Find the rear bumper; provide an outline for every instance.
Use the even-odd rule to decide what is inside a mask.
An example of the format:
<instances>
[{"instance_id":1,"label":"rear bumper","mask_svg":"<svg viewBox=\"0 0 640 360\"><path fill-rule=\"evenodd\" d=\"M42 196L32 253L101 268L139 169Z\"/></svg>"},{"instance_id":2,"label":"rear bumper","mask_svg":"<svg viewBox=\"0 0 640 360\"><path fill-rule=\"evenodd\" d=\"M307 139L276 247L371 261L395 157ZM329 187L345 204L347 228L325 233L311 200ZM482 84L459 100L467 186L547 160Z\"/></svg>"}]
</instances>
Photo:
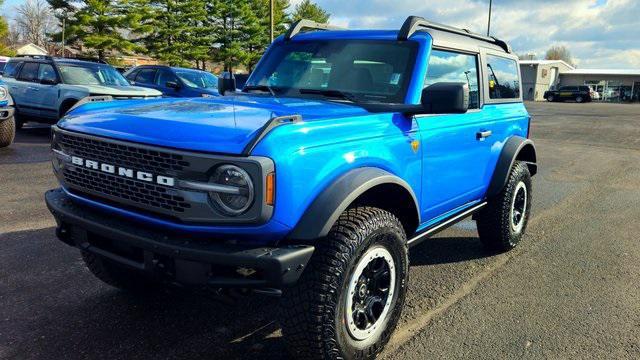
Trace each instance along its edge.
<instances>
[{"instance_id":1,"label":"rear bumper","mask_svg":"<svg viewBox=\"0 0 640 360\"><path fill-rule=\"evenodd\" d=\"M233 243L193 237L188 234L161 232L156 229L146 228L122 218L106 214L96 209L75 203L62 189L49 190L45 195L46 204L58 223L56 234L60 240L70 245L101 256L127 267L146 272L169 281L187 285L209 285L219 287L280 288L296 282L306 266L314 250L314 246L300 246L264 247L238 245Z\"/></svg>"},{"instance_id":2,"label":"rear bumper","mask_svg":"<svg viewBox=\"0 0 640 360\"><path fill-rule=\"evenodd\" d=\"M13 107L0 107L0 121L6 120L12 118L14 114L15 111Z\"/></svg>"}]
</instances>

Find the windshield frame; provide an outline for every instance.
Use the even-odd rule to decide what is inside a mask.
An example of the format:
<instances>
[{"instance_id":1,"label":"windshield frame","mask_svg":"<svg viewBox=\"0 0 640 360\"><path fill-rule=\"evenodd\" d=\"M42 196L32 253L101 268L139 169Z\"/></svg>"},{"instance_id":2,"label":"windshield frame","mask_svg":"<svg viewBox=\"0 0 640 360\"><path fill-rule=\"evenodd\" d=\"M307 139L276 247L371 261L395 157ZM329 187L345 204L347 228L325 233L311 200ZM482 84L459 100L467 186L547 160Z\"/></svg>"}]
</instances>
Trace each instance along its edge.
<instances>
[{"instance_id":1,"label":"windshield frame","mask_svg":"<svg viewBox=\"0 0 640 360\"><path fill-rule=\"evenodd\" d=\"M399 42L394 40L380 39L340 38L328 38L326 39L315 39L292 41L276 41L269 49L258 63L245 84L246 87L267 85L275 90L276 95L280 97L311 98L342 102L353 102L355 97L363 102L382 103L405 103L412 95L413 77L418 66L417 62L420 56L421 44L417 41L409 41ZM347 96L335 96L317 93L303 93L310 88L302 87L286 87L270 84L262 78L258 81L258 77L269 72L274 73L278 66L285 60L288 55L284 55L276 65L269 62L269 58L282 51L282 47L303 46L319 42L326 43L346 43L346 46L353 43L387 45L392 49L396 47L403 47L408 48L407 63L405 69L401 72L402 78L400 87L396 93L384 95L380 93L352 92L350 90L333 87L322 88L326 93L335 92L346 94ZM261 71L264 66L271 66L270 70ZM372 61L353 59L364 63ZM295 50L288 50L287 54L295 53ZM387 98L381 99L383 95ZM382 100L373 100L377 98Z\"/></svg>"},{"instance_id":2,"label":"windshield frame","mask_svg":"<svg viewBox=\"0 0 640 360\"><path fill-rule=\"evenodd\" d=\"M72 85L85 86L108 86L127 87L131 85L125 77L114 68L107 64L97 64L69 63L71 62L64 63L60 62L55 65L57 65L59 74L64 84ZM98 79L99 84L87 83L80 83L69 82L64 73L62 69L66 67L71 68L77 68L90 69L94 73L98 71L105 69L111 72L111 76L116 78L120 83L111 84L109 83L103 83Z\"/></svg>"}]
</instances>

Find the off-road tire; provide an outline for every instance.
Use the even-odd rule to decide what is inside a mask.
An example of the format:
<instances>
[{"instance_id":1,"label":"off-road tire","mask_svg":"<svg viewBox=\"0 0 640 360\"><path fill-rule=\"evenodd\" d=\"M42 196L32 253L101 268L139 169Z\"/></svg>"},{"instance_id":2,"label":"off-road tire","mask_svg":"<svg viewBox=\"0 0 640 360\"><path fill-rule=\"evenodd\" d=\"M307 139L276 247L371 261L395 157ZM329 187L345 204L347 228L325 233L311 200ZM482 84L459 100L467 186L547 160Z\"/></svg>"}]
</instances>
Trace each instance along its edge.
<instances>
[{"instance_id":1,"label":"off-road tire","mask_svg":"<svg viewBox=\"0 0 640 360\"><path fill-rule=\"evenodd\" d=\"M526 163L520 161L516 161L510 172L507 183L500 193L488 201L488 203L478 214L476 218L478 232L480 239L484 246L493 251L507 251L515 248L520 241L526 229L529 217L532 197L532 184L530 172ZM512 215L511 211L514 203L514 197L521 183L524 184L526 192L525 197L524 213L522 216L522 226L516 231L512 225Z\"/></svg>"},{"instance_id":2,"label":"off-road tire","mask_svg":"<svg viewBox=\"0 0 640 360\"><path fill-rule=\"evenodd\" d=\"M377 208L369 207L358 207L346 210L339 218L326 238L317 240L317 246L308 266L295 286L284 290L281 309L281 322L285 339L294 358L315 359L373 359L383 348L388 341L398 322L405 299L408 277L407 239L401 223L393 214ZM361 258L369 249L381 247L388 251L395 263L395 288L392 295L387 298L391 301L387 315L380 318L379 330L373 332L372 336L363 340L357 340L350 334L346 324L346 303L352 274Z\"/></svg>"},{"instance_id":3,"label":"off-road tire","mask_svg":"<svg viewBox=\"0 0 640 360\"><path fill-rule=\"evenodd\" d=\"M133 269L129 269L114 263L109 260L102 257L86 251L81 251L82 257L86 266L95 277L107 284L118 289L135 293L142 293L146 291L152 290L157 288L159 284L149 277L144 276Z\"/></svg>"},{"instance_id":4,"label":"off-road tire","mask_svg":"<svg viewBox=\"0 0 640 360\"><path fill-rule=\"evenodd\" d=\"M14 140L15 136L15 123L14 118L10 118L2 121L0 121L0 148L6 147L12 144Z\"/></svg>"}]
</instances>

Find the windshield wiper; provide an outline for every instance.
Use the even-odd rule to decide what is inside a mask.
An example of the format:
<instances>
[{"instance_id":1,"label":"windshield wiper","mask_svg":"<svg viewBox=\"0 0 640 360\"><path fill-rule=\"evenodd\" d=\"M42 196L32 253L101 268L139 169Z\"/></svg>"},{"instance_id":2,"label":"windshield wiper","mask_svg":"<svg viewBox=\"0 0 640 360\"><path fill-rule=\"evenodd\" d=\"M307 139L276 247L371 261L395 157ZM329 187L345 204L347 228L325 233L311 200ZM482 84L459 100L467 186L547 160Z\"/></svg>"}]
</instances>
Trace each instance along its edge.
<instances>
[{"instance_id":1,"label":"windshield wiper","mask_svg":"<svg viewBox=\"0 0 640 360\"><path fill-rule=\"evenodd\" d=\"M247 85L243 88L242 92L246 92L254 90L261 91L266 91L270 93L274 97L276 97L276 94L273 88L267 85Z\"/></svg>"},{"instance_id":2,"label":"windshield wiper","mask_svg":"<svg viewBox=\"0 0 640 360\"><path fill-rule=\"evenodd\" d=\"M325 96L345 99L354 103L358 104L360 101L355 95L348 92L344 92L339 90L323 89L304 89L299 89L300 94L316 94Z\"/></svg>"}]
</instances>

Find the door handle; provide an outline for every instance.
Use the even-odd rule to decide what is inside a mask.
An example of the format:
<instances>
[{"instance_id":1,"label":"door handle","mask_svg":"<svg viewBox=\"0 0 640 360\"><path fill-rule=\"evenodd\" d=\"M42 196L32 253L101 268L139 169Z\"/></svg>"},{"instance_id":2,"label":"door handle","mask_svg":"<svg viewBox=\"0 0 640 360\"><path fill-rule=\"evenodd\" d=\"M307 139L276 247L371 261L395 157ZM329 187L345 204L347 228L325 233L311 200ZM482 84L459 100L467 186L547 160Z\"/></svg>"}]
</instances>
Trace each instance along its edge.
<instances>
[{"instance_id":1,"label":"door handle","mask_svg":"<svg viewBox=\"0 0 640 360\"><path fill-rule=\"evenodd\" d=\"M492 135L492 131L490 130L486 130L484 131L480 131L476 133L476 139L480 141L481 141L487 138Z\"/></svg>"}]
</instances>

